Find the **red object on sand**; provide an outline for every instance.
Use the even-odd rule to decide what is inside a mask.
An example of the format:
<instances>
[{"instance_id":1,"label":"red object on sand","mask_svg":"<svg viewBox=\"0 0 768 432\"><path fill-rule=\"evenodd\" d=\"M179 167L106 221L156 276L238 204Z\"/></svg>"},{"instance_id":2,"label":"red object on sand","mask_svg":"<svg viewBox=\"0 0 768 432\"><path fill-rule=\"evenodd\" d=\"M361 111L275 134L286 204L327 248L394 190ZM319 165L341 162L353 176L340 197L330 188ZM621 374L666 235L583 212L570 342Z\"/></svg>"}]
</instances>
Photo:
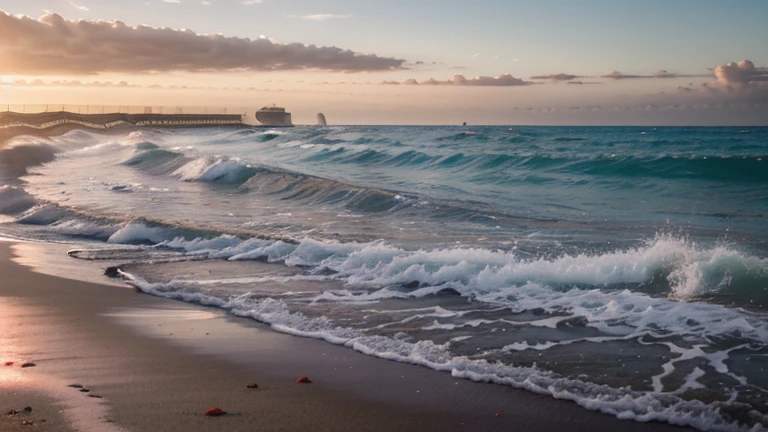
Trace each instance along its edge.
<instances>
[{"instance_id":1,"label":"red object on sand","mask_svg":"<svg viewBox=\"0 0 768 432\"><path fill-rule=\"evenodd\" d=\"M10 361L9 362L5 362L5 366L13 366L14 362Z\"/></svg>"},{"instance_id":2,"label":"red object on sand","mask_svg":"<svg viewBox=\"0 0 768 432\"><path fill-rule=\"evenodd\" d=\"M309 383L313 382L306 376L304 376L300 378L295 382L300 383Z\"/></svg>"},{"instance_id":3,"label":"red object on sand","mask_svg":"<svg viewBox=\"0 0 768 432\"><path fill-rule=\"evenodd\" d=\"M226 412L218 408L211 408L204 413L205 416L222 416L226 414Z\"/></svg>"},{"instance_id":4,"label":"red object on sand","mask_svg":"<svg viewBox=\"0 0 768 432\"><path fill-rule=\"evenodd\" d=\"M500 413L496 413L495 415L496 417L500 417L501 414Z\"/></svg>"}]
</instances>

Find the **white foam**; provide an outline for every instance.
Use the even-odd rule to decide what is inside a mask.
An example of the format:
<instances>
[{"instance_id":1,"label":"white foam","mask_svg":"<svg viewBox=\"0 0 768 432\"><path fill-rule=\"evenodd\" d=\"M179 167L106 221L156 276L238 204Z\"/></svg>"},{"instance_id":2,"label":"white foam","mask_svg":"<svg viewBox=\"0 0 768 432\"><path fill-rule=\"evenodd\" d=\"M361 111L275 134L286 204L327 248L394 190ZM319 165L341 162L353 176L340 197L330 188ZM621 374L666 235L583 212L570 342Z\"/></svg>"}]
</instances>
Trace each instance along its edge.
<instances>
[{"instance_id":1,"label":"white foam","mask_svg":"<svg viewBox=\"0 0 768 432\"><path fill-rule=\"evenodd\" d=\"M187 287L171 284L153 284L137 279L133 283L149 294L219 307L239 316L249 317L268 324L276 330L290 334L321 339L336 344L347 346L365 354L385 359L425 366L437 370L450 372L455 377L507 385L528 390L536 393L573 401L585 408L610 414L622 419L632 419L638 421L666 421L674 424L691 426L704 430L722 430L735 431L742 430L737 424L729 422L720 416L715 405L708 405L696 400L686 401L673 394L635 391L627 388L615 388L562 377L554 373L533 367L524 367L453 356L449 352L450 342L442 345L426 340L411 342L405 339L366 335L355 329L335 326L327 317L310 318L296 312L291 312L284 302L271 298L254 298L249 294L232 296L227 299L206 295L200 292L190 292ZM510 349L524 347L513 345Z\"/></svg>"},{"instance_id":2,"label":"white foam","mask_svg":"<svg viewBox=\"0 0 768 432\"><path fill-rule=\"evenodd\" d=\"M39 225L49 225L63 218L69 214L68 211L58 206L54 205L41 204L30 209L25 212L16 219L16 222L24 224Z\"/></svg>"},{"instance_id":3,"label":"white foam","mask_svg":"<svg viewBox=\"0 0 768 432\"><path fill-rule=\"evenodd\" d=\"M172 236L170 232L167 228L159 227L150 227L142 223L131 223L119 229L110 236L107 241L109 243L131 244L142 243L160 243L164 241L169 240Z\"/></svg>"},{"instance_id":4,"label":"white foam","mask_svg":"<svg viewBox=\"0 0 768 432\"><path fill-rule=\"evenodd\" d=\"M219 157L203 157L194 160L177 169L171 174L178 177L184 181L213 181L232 182L241 181L244 170L249 168L238 161Z\"/></svg>"},{"instance_id":5,"label":"white foam","mask_svg":"<svg viewBox=\"0 0 768 432\"><path fill-rule=\"evenodd\" d=\"M555 328L559 322L574 316L585 317L589 325L609 334L624 335L639 331L662 328L680 334L698 337L739 333L762 342L768 342L768 331L765 320L741 310L708 303L674 301L691 298L693 293L681 294L693 278L699 281L695 294L721 287L720 277L731 268L737 271L744 267L755 273L768 272L768 263L721 247L703 250L683 240L661 235L644 247L595 255L562 256L551 260L519 258L513 251L508 252L471 248L407 251L380 241L369 243L343 243L305 239L297 245L280 241L253 239L244 241L224 236L213 240L174 240L173 245L191 251L205 250L211 258L241 260L267 257L270 262L283 261L288 265L310 266L317 271L328 268L336 272L354 291L326 293L317 298L328 301L361 302L387 298L424 297L450 287L465 296L473 296L482 301L509 307L514 311L541 309L559 314L529 324ZM652 297L644 293L626 290L608 292L598 288L611 284L624 283L644 284L667 273L673 284L670 299ZM407 293L389 287L410 284L413 280L427 285ZM374 291L359 291L365 287ZM571 289L578 284L582 289Z\"/></svg>"},{"instance_id":6,"label":"white foam","mask_svg":"<svg viewBox=\"0 0 768 432\"><path fill-rule=\"evenodd\" d=\"M118 229L116 227L108 225L106 226L96 222L85 221L74 219L70 220L66 220L55 223L50 227L53 231L72 236L81 236L95 238L101 238L106 239L113 235Z\"/></svg>"}]
</instances>

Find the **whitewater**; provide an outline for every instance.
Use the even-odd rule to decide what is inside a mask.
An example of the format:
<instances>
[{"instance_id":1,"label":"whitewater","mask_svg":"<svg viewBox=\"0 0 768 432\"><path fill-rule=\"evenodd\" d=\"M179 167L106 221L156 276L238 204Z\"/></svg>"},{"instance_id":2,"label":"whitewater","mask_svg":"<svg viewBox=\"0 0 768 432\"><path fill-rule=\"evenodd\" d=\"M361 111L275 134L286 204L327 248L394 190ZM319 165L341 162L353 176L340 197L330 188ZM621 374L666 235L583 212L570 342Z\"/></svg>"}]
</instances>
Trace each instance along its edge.
<instances>
[{"instance_id":1,"label":"whitewater","mask_svg":"<svg viewBox=\"0 0 768 432\"><path fill-rule=\"evenodd\" d=\"M326 127L141 130L114 136L75 130L57 138L18 136L0 150L0 236L75 244L71 259L121 263L110 272L148 294L220 308L270 325L275 331L320 339L373 356L449 372L455 377L507 385L562 399L624 419L667 422L707 430L766 430L768 421L768 128L524 127L406 127L342 126Z\"/></svg>"}]
</instances>

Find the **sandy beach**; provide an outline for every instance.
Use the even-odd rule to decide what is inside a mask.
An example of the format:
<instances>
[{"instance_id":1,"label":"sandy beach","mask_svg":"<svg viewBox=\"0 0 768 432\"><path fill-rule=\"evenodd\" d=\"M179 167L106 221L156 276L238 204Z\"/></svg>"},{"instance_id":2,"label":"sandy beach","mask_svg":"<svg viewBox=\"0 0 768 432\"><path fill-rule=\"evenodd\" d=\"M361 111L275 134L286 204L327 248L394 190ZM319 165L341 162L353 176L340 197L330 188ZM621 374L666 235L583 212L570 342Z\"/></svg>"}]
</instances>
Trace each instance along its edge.
<instances>
[{"instance_id":1,"label":"sandy beach","mask_svg":"<svg viewBox=\"0 0 768 432\"><path fill-rule=\"evenodd\" d=\"M33 412L2 417L2 430L22 430L21 421L31 419L40 430L215 431L353 430L357 431L408 430L418 431L595 430L659 431L677 429L663 424L641 424L587 411L572 404L510 388L456 379L447 374L416 366L376 359L320 341L281 334L253 321L229 317L218 310L137 294L133 289L83 282L36 273L12 261L13 256L46 246L0 243L0 304L2 324L2 363L13 361L14 365L1 368L0 404L4 412L32 407ZM229 413L219 418L204 417L203 412L215 406ZM309 376L312 384L295 383L300 376ZM85 386L91 392L82 394L73 384ZM35 362L36 367L19 368L24 362ZM20 257L30 263L39 257ZM258 383L258 389L246 388Z\"/></svg>"}]
</instances>

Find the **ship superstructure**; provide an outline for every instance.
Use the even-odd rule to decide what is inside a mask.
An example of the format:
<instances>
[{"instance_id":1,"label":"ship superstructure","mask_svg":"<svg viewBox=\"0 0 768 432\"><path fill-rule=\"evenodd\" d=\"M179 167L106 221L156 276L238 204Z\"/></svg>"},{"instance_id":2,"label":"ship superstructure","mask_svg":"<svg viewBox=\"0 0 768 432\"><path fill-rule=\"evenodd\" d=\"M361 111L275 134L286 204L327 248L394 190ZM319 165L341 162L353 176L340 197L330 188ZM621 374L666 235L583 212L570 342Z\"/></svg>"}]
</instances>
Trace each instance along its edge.
<instances>
[{"instance_id":1,"label":"ship superstructure","mask_svg":"<svg viewBox=\"0 0 768 432\"><path fill-rule=\"evenodd\" d=\"M262 108L255 113L255 117L259 122L261 126L280 127L289 127L293 126L291 117L291 113L286 112L285 108L280 107L274 106L267 106Z\"/></svg>"}]
</instances>

